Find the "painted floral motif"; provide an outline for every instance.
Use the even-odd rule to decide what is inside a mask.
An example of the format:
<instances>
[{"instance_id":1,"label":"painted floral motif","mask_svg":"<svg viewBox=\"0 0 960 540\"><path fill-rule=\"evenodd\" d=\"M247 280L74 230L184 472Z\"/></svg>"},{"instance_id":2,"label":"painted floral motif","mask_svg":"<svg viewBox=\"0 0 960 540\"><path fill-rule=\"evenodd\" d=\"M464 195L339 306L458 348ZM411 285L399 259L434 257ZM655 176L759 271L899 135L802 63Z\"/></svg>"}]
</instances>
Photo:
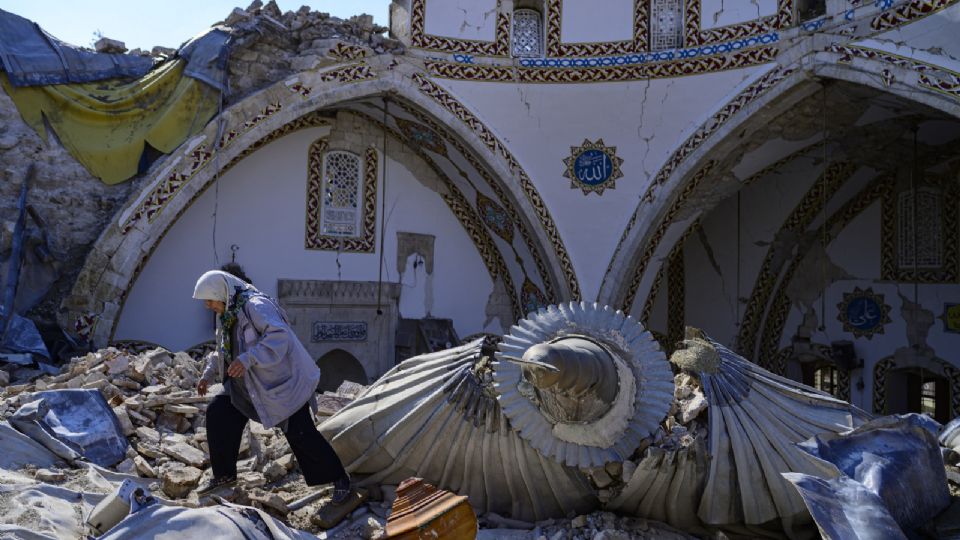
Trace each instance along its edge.
<instances>
[{"instance_id":1,"label":"painted floral motif","mask_svg":"<svg viewBox=\"0 0 960 540\"><path fill-rule=\"evenodd\" d=\"M843 324L844 331L853 333L855 338L864 337L871 340L874 334L884 334L884 325L891 322L889 315L891 307L885 304L883 295L874 293L870 287L865 290L856 287L852 293L844 293L842 302L837 305L839 312L837 317Z\"/></svg>"},{"instance_id":2,"label":"painted floral motif","mask_svg":"<svg viewBox=\"0 0 960 540\"><path fill-rule=\"evenodd\" d=\"M603 140L599 138L594 144L585 138L580 146L571 147L571 155L563 160L566 167L563 176L571 180L570 189L581 189L584 195L594 192L601 196L605 189L615 189L615 180L623 176L620 168L624 160L616 155L616 147L608 147L604 145Z\"/></svg>"},{"instance_id":3,"label":"painted floral motif","mask_svg":"<svg viewBox=\"0 0 960 540\"><path fill-rule=\"evenodd\" d=\"M512 244L514 231L513 223L508 213L492 199L484 195L478 191L476 205L483 221L493 232L508 242Z\"/></svg>"},{"instance_id":4,"label":"painted floral motif","mask_svg":"<svg viewBox=\"0 0 960 540\"><path fill-rule=\"evenodd\" d=\"M522 286L521 293L521 306L525 314L533 313L549 305L544 294L529 278L526 278Z\"/></svg>"},{"instance_id":5,"label":"painted floral motif","mask_svg":"<svg viewBox=\"0 0 960 540\"><path fill-rule=\"evenodd\" d=\"M80 315L79 315L74 324L74 329L76 336L85 341L89 340L95 329L100 317L99 315L92 313L85 313Z\"/></svg>"}]
</instances>

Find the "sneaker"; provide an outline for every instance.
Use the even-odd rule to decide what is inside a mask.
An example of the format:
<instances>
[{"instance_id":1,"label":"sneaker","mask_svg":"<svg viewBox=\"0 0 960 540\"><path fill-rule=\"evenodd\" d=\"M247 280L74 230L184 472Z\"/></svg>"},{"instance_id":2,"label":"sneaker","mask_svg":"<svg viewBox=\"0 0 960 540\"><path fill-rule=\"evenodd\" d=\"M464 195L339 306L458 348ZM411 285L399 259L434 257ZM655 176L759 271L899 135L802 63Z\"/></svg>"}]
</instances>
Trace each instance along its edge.
<instances>
[{"instance_id":1,"label":"sneaker","mask_svg":"<svg viewBox=\"0 0 960 540\"><path fill-rule=\"evenodd\" d=\"M212 478L207 482L199 487L196 492L199 496L219 489L234 486L237 482L237 476L224 476L217 478Z\"/></svg>"}]
</instances>

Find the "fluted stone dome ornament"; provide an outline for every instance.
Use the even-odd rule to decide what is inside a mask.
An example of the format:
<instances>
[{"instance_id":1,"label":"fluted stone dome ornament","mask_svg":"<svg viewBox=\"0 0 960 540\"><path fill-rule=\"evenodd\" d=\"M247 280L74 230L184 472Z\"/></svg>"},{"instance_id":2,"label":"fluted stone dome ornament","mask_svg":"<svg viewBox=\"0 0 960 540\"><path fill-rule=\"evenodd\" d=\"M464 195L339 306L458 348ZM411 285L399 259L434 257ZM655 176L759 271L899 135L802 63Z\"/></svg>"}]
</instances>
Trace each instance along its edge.
<instances>
[{"instance_id":1,"label":"fluted stone dome ornament","mask_svg":"<svg viewBox=\"0 0 960 540\"><path fill-rule=\"evenodd\" d=\"M542 454L570 467L591 468L628 459L644 438L655 432L668 413L673 401L674 385L671 368L657 342L636 320L610 308L584 303L570 303L541 310L518 323L500 345L494 366L494 385L501 408L521 437Z\"/></svg>"},{"instance_id":2,"label":"fluted stone dome ornament","mask_svg":"<svg viewBox=\"0 0 960 540\"><path fill-rule=\"evenodd\" d=\"M869 416L848 403L760 368L693 329L669 362L651 335L635 320L609 308L583 303L571 303L542 309L513 326L496 349L484 340L403 361L320 427L360 485L397 485L411 476L466 497L479 514L490 512L526 521L569 517L602 508L665 522L688 531L702 533L718 530L749 536L798 537L815 533L799 494L780 474L793 471L828 478L837 471L798 448L796 444L820 433L840 433L856 427Z\"/></svg>"}]
</instances>

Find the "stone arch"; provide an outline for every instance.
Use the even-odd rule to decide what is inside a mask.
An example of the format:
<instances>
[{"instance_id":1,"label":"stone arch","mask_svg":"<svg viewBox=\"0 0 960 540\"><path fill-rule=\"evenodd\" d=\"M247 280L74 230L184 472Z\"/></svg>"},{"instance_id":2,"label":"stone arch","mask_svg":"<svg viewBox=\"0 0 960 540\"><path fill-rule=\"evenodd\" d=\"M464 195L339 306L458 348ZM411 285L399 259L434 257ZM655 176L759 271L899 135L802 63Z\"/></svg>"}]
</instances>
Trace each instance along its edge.
<instances>
[{"instance_id":1,"label":"stone arch","mask_svg":"<svg viewBox=\"0 0 960 540\"><path fill-rule=\"evenodd\" d=\"M702 182L716 172L717 158L737 148L750 133L820 88L819 79L828 79L862 85L894 95L908 102L927 106L956 118L960 118L960 93L948 93L939 88L938 72L947 78L951 73L935 65L859 47L834 45L823 51L812 53L787 66L774 65L740 90L682 143L652 179L649 187L630 219L612 256L601 284L598 301L630 313L637 298L645 295L657 268L649 268L651 261L664 258L684 232L685 227L673 223L679 216L692 214L701 215L714 207L718 201L692 209L688 199Z\"/></svg>"},{"instance_id":2,"label":"stone arch","mask_svg":"<svg viewBox=\"0 0 960 540\"><path fill-rule=\"evenodd\" d=\"M402 74L388 66L370 66L361 62L321 72L306 71L266 88L231 106L199 133L148 172L140 190L126 202L95 243L69 295L63 302L59 317L60 324L81 339L101 346L109 341L114 331L127 293L161 239L187 209L221 173L267 143L286 134L323 121L319 112L356 100L386 95L410 105L450 132L485 171L485 175L500 183L495 188L509 200L524 236L538 260L538 271L557 301L579 295L575 276L570 275L569 259L550 216L524 171L500 142L487 140L493 134L469 113L457 113L463 105L449 103L453 96L438 96L421 74ZM222 133L219 152L215 152L218 131Z\"/></svg>"},{"instance_id":3,"label":"stone arch","mask_svg":"<svg viewBox=\"0 0 960 540\"><path fill-rule=\"evenodd\" d=\"M317 360L317 364L321 371L321 377L318 387L318 391L335 391L345 381L350 381L365 385L370 381L362 364L353 355L346 351L338 348L327 352Z\"/></svg>"}]
</instances>

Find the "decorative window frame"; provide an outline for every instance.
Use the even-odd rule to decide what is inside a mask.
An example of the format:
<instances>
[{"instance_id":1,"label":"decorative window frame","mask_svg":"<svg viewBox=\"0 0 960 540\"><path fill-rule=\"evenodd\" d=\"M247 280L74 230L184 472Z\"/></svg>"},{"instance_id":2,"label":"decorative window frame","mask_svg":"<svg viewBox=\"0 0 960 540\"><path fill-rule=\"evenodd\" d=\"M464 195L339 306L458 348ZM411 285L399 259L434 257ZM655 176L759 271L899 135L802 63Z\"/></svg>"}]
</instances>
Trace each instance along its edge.
<instances>
[{"instance_id":1,"label":"decorative window frame","mask_svg":"<svg viewBox=\"0 0 960 540\"><path fill-rule=\"evenodd\" d=\"M511 23L510 48L511 56L515 58L537 58L542 57L545 53L545 23L543 13L535 9L527 8L518 8L514 10ZM519 53L516 49L518 43L515 35L518 22L527 17L538 22L537 31L537 50L532 53Z\"/></svg>"},{"instance_id":2,"label":"decorative window frame","mask_svg":"<svg viewBox=\"0 0 960 540\"><path fill-rule=\"evenodd\" d=\"M346 237L322 234L321 218L323 195L323 175L325 163L325 156L330 149L326 137L312 143L308 153L307 176L305 249L309 249L345 252L371 253L375 252L376 230L376 210L377 192L378 152L374 147L368 147L361 158L361 179L360 234L354 237Z\"/></svg>"},{"instance_id":3,"label":"decorative window frame","mask_svg":"<svg viewBox=\"0 0 960 540\"><path fill-rule=\"evenodd\" d=\"M903 269L899 265L898 237L899 233L898 214L899 195L903 192L894 181L888 181L882 195L881 236L881 279L892 281L927 283L957 283L960 276L960 222L957 217L960 206L960 186L946 178L935 178L928 175L926 183L942 193L941 224L942 265L937 268L929 268L919 267L916 272L911 268Z\"/></svg>"},{"instance_id":4,"label":"decorative window frame","mask_svg":"<svg viewBox=\"0 0 960 540\"><path fill-rule=\"evenodd\" d=\"M649 47L651 51L658 51L674 49L683 47L684 41L684 0L647 0L650 2L649 17ZM659 10L654 6L657 4L665 4L670 3L675 4L676 9L675 30L672 34L675 34L676 42L660 46L657 45L658 37L666 36L666 33L660 31L655 18Z\"/></svg>"}]
</instances>

